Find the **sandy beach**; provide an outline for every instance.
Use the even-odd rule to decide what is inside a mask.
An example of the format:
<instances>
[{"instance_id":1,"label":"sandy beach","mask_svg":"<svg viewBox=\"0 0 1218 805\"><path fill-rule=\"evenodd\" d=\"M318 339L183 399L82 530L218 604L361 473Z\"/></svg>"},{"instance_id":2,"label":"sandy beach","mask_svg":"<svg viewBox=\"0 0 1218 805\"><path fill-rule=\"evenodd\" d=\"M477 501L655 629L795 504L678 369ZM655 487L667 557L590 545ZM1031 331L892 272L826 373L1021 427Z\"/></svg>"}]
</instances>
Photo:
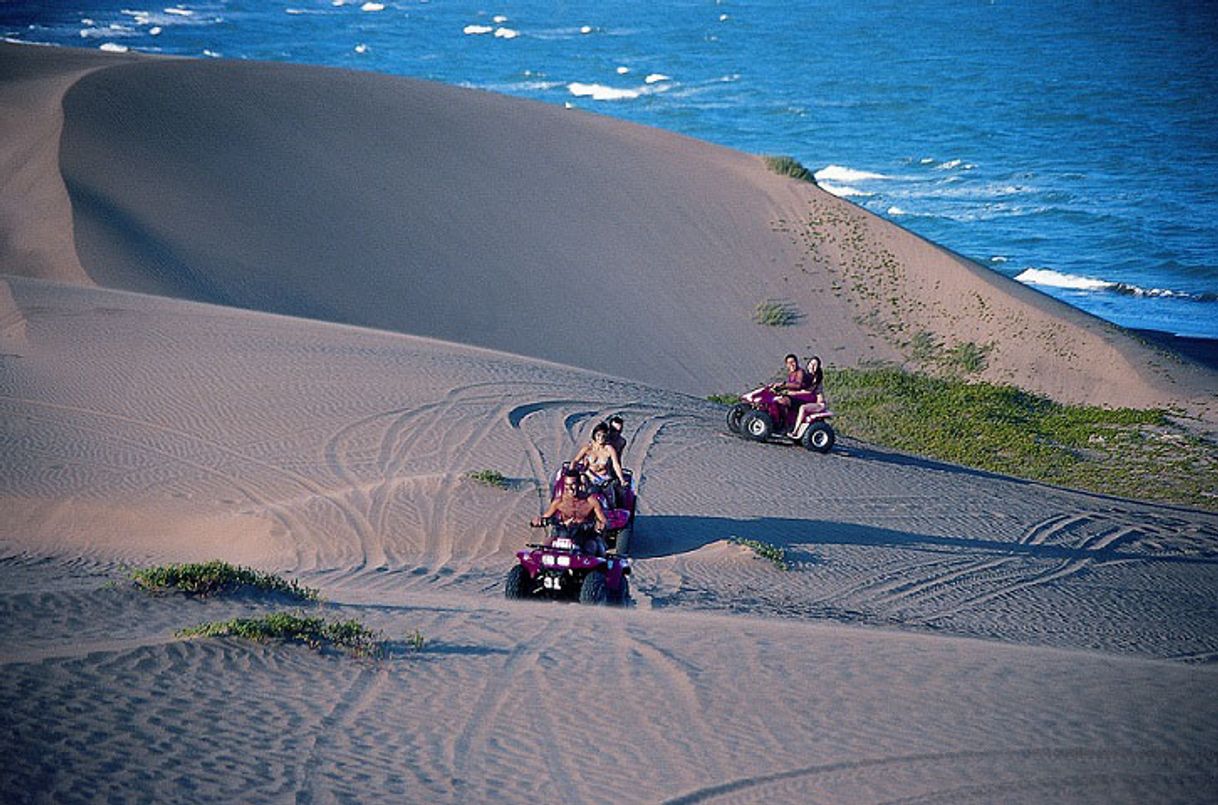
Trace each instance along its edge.
<instances>
[{"instance_id":1,"label":"sandy beach","mask_svg":"<svg viewBox=\"0 0 1218 805\"><path fill-rule=\"evenodd\" d=\"M593 115L413 80L286 65L168 59L0 44L0 708L0 799L6 801L487 802L1204 802L1218 793L1218 513L1057 488L915 457L843 437L829 456L731 437L709 393L745 390L793 349L845 366L881 359L917 368L907 346L914 333L993 345L985 376L1078 403L1175 407L1211 431L1218 422L1215 371L1000 277L815 188L771 173L757 157ZM622 414L640 498L630 607L506 602L502 582L543 503L545 480L609 414ZM282 574L320 589L325 600L305 609L364 622L391 641L384 659L358 659L296 646L174 637L180 627L285 608L275 596L149 596L129 583L130 567L218 558ZM790 328L759 327L751 313L763 300L783 300L800 314ZM783 571L732 540L780 545L792 564ZM508 478L502 490L467 477L487 468Z\"/></svg>"}]
</instances>

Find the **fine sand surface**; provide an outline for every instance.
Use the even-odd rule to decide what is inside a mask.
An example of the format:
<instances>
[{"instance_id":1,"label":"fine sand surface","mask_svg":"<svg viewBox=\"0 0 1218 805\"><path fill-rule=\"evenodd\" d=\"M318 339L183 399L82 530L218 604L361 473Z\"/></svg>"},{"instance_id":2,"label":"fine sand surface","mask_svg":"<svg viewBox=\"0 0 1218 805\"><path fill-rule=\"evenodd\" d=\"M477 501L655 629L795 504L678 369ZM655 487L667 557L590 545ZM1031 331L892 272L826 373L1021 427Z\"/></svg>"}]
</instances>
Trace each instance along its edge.
<instances>
[{"instance_id":1,"label":"fine sand surface","mask_svg":"<svg viewBox=\"0 0 1218 805\"><path fill-rule=\"evenodd\" d=\"M12 278L8 284L25 329L20 351L0 363L3 534L0 710L8 714L0 786L15 801L115 795L187 800L615 801L624 787L630 801L1207 801L1217 789L1218 515L1069 492L892 454L847 441L829 457L725 437L718 407L694 398L533 360L422 339L117 292ZM641 496L633 606L624 610L502 600L501 581L538 508L541 480L609 412L623 412ZM397 641L388 659L376 663L224 640L175 641L173 629L272 608L277 601L147 598L123 581L122 566L218 557L280 571L324 590L327 615L359 618ZM739 535L783 545L795 566L783 572L727 540ZM506 492L477 485L463 474L496 467L512 481ZM420 654L405 643L416 628L430 641Z\"/></svg>"},{"instance_id":2,"label":"fine sand surface","mask_svg":"<svg viewBox=\"0 0 1218 805\"><path fill-rule=\"evenodd\" d=\"M297 67L155 59L0 45L0 668L0 801L559 802L1208 802L1218 792L1218 514L1063 490L893 453L844 438L829 456L726 436L721 408L699 398L756 380L786 351L814 346L831 362L903 358L896 331L995 343L990 372L1077 401L1178 404L1213 424L1214 373L980 269L817 190L770 174L754 157L584 114L419 82ZM611 413L623 414L640 495L631 607L505 602L501 582L542 503L544 479ZM127 582L128 566L215 558L281 573L321 589L327 617L359 618L391 639L387 658L370 662L288 646L174 638L178 627L291 606L273 597L147 597ZM787 300L807 315L791 328L760 328L748 318L761 299ZM736 536L783 546L793 566L784 572L731 541ZM466 478L486 468L509 477L505 491ZM613 315L594 296L614 280Z\"/></svg>"}]
</instances>

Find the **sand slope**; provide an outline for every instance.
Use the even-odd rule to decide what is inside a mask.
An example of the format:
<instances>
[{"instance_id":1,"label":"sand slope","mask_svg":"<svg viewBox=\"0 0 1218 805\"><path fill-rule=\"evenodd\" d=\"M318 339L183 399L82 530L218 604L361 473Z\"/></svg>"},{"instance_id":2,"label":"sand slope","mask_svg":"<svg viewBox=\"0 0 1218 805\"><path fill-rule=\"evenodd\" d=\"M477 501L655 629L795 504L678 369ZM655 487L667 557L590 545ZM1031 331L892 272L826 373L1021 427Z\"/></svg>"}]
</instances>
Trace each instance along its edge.
<instances>
[{"instance_id":1,"label":"sand slope","mask_svg":"<svg viewBox=\"0 0 1218 805\"><path fill-rule=\"evenodd\" d=\"M45 170L46 186L62 182L70 198L76 253L90 280L102 285L443 338L597 369L652 384L704 395L752 384L786 351L817 352L833 363L909 359L912 336L925 331L949 347L968 340L991 348L986 376L1075 401L1127 405L1178 405L1213 420L1215 374L1165 357L1110 326L944 251L817 188L773 175L755 157L615 120L501 96L398 78L300 66L93 56L100 68L80 78L76 53L59 68L38 49L4 45L0 63L54 74L26 93L44 97L65 87L58 176ZM755 306L770 299L791 304L801 318L791 327L765 328L751 321ZM77 280L74 260L61 266L18 262L18 274ZM47 112L26 113L30 128L48 129Z\"/></svg>"},{"instance_id":2,"label":"sand slope","mask_svg":"<svg viewBox=\"0 0 1218 805\"><path fill-rule=\"evenodd\" d=\"M1 785L8 791L75 797L148 791L158 798L493 800L610 801L623 774L633 799L700 801L1130 801L1206 798L1214 789L1214 658L1218 652L1218 516L1068 492L898 456L848 442L828 457L723 436L716 405L558 365L421 339L108 291L13 279L10 292L26 320L27 353L0 362L3 532L0 706L13 715ZM642 497L634 607L625 611L504 603L500 586L549 470L573 452L593 421L614 410L625 414ZM121 564L219 557L276 569L323 587L331 616L359 617L399 641L379 665L225 641L175 642L173 628L270 608L275 602L151 600L121 584ZM783 573L726 540L738 535L785 545L796 567ZM463 474L490 466L513 479L507 492L478 486ZM418 655L404 641L417 628L432 642Z\"/></svg>"}]
</instances>

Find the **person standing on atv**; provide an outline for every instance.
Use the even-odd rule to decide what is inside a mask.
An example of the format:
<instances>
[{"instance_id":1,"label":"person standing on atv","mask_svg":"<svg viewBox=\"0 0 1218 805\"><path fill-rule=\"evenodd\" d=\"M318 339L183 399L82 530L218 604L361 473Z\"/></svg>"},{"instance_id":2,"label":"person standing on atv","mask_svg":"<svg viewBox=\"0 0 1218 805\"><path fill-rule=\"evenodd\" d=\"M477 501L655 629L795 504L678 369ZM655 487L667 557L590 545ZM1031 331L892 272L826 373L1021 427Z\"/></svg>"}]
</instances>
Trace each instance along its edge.
<instances>
[{"instance_id":1,"label":"person standing on atv","mask_svg":"<svg viewBox=\"0 0 1218 805\"><path fill-rule=\"evenodd\" d=\"M604 511L597 498L586 494L579 471L573 467L569 467L564 471L562 492L552 500L542 515L531 520L530 525L534 527L542 527L548 524L554 525L545 544L549 546L555 537L569 537L586 552L604 556L606 549L601 534L609 523Z\"/></svg>"},{"instance_id":2,"label":"person standing on atv","mask_svg":"<svg viewBox=\"0 0 1218 805\"><path fill-rule=\"evenodd\" d=\"M802 405L816 402L821 396L820 386L821 376L819 358L814 358L818 377L814 380L812 373L800 367L798 356L794 354L788 354L784 360L787 373L786 381L772 385L772 389L781 395L774 401L782 408L783 416L782 427L789 429L795 425L791 421L791 408L793 404ZM813 365L811 360L809 366Z\"/></svg>"},{"instance_id":3,"label":"person standing on atv","mask_svg":"<svg viewBox=\"0 0 1218 805\"><path fill-rule=\"evenodd\" d=\"M616 508L616 484L624 486L625 478L618 452L609 441L610 428L606 422L600 422L593 429L591 440L580 449L569 465L576 466L582 461L584 465L584 474L588 485L605 496L606 500L611 508Z\"/></svg>"}]
</instances>

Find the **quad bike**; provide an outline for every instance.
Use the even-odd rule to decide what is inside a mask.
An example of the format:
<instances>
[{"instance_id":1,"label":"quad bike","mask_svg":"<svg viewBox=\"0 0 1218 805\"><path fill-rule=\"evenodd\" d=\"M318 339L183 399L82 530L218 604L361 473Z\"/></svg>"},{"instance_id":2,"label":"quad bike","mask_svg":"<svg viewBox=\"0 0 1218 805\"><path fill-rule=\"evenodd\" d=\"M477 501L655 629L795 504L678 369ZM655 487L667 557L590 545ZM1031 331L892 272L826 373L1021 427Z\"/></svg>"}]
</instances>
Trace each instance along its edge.
<instances>
[{"instance_id":1,"label":"quad bike","mask_svg":"<svg viewBox=\"0 0 1218 805\"><path fill-rule=\"evenodd\" d=\"M577 599L580 603L596 605L611 604L625 605L629 600L629 576L631 572L631 561L628 557L599 555L581 550L573 539L566 537L555 537L549 546L531 543L524 549L517 552L519 562L508 572L505 583L505 597L509 599L526 599L537 597Z\"/></svg>"},{"instance_id":2,"label":"quad bike","mask_svg":"<svg viewBox=\"0 0 1218 805\"><path fill-rule=\"evenodd\" d=\"M826 405L822 410L800 412L802 407L794 401L789 405L780 405L777 401L782 394L772 386L766 385L741 396L741 401L729 408L726 419L730 432L763 442L774 439L801 444L809 450L828 454L835 442L835 433L828 421L833 415Z\"/></svg>"},{"instance_id":3,"label":"quad bike","mask_svg":"<svg viewBox=\"0 0 1218 805\"><path fill-rule=\"evenodd\" d=\"M632 472L624 469L625 483L616 489L616 507L610 507L603 492L592 492L598 497L607 518L606 528L600 534L608 552L605 556L584 551L576 540L551 533L550 545L531 543L523 550L517 552L518 564L509 571L505 583L505 596L510 599L524 599L541 596L552 598L577 598L581 603L594 604L614 603L625 605L629 599L629 576L631 572L631 560L625 556L634 523L636 500ZM561 494L564 473L570 465L567 461L554 475L551 485L551 500Z\"/></svg>"}]
</instances>

